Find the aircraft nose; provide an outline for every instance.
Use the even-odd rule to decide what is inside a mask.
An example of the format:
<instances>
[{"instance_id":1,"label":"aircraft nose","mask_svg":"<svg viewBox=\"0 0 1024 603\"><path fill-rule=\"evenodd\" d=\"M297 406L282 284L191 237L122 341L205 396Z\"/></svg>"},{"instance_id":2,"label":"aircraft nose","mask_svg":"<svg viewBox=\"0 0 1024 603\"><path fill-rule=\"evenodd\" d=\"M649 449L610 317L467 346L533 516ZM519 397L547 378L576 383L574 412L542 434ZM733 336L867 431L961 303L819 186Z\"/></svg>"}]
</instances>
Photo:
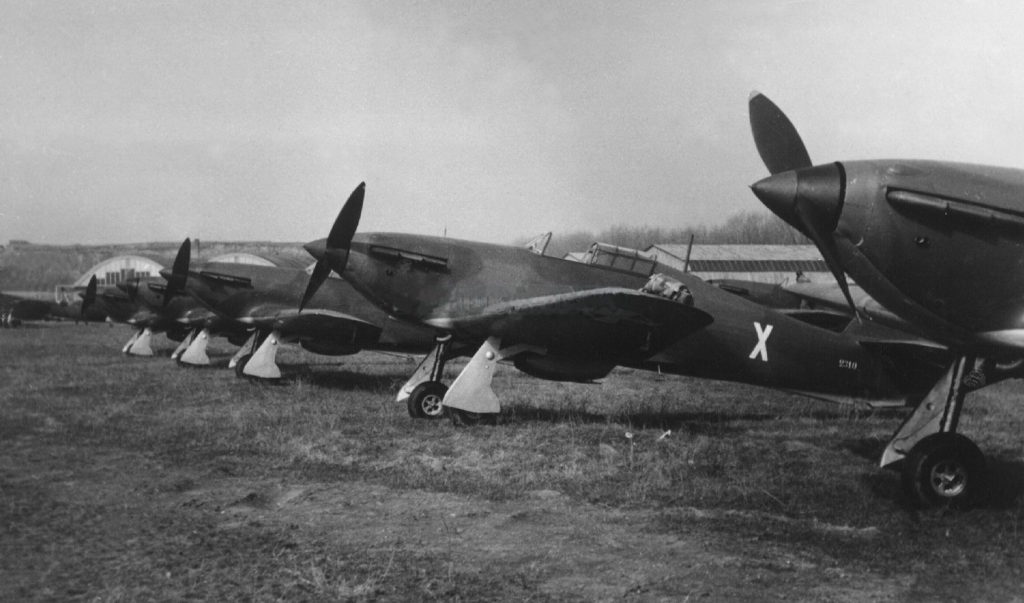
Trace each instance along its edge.
<instances>
[{"instance_id":1,"label":"aircraft nose","mask_svg":"<svg viewBox=\"0 0 1024 603\"><path fill-rule=\"evenodd\" d=\"M318 239L320 240L313 241L306 244L303 247L309 254L317 260L323 259L326 254L326 239Z\"/></svg>"},{"instance_id":2,"label":"aircraft nose","mask_svg":"<svg viewBox=\"0 0 1024 603\"><path fill-rule=\"evenodd\" d=\"M796 211L802 214L804 220L814 220L814 229L830 232L835 230L842 210L845 184L845 175L839 163L831 163L798 170L798 178Z\"/></svg>"},{"instance_id":3,"label":"aircraft nose","mask_svg":"<svg viewBox=\"0 0 1024 603\"><path fill-rule=\"evenodd\" d=\"M751 187L756 196L774 213L813 239L835 230L842 210L844 190L844 174L839 164L833 163L780 173L761 180Z\"/></svg>"},{"instance_id":4,"label":"aircraft nose","mask_svg":"<svg viewBox=\"0 0 1024 603\"><path fill-rule=\"evenodd\" d=\"M753 184L751 188L754 193L762 202L767 207L775 214L799 230L804 230L797 217L795 205L798 188L797 171L790 170L767 177Z\"/></svg>"}]
</instances>

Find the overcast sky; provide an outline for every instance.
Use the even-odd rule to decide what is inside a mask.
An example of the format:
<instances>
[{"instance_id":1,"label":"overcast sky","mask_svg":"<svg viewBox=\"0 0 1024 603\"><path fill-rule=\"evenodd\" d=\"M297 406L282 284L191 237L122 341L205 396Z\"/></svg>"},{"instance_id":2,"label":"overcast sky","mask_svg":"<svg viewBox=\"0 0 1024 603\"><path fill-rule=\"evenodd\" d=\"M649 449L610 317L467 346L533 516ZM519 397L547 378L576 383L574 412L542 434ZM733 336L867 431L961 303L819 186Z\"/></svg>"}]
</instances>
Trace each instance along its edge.
<instances>
[{"instance_id":1,"label":"overcast sky","mask_svg":"<svg viewBox=\"0 0 1024 603\"><path fill-rule=\"evenodd\" d=\"M931 158L1024 167L1024 2L706 1L647 2L635 1L301 2L34 1L0 0L0 244L13 238L50 243L130 242L180 239L305 241L325 236L349 191L365 179L368 193L360 230L403 231L502 242L544 231L598 230L615 224L677 226L718 223L733 213L762 207L746 187L766 174L750 137L746 105L750 90L761 90L784 109L800 130L814 161L892 157Z\"/></svg>"}]
</instances>

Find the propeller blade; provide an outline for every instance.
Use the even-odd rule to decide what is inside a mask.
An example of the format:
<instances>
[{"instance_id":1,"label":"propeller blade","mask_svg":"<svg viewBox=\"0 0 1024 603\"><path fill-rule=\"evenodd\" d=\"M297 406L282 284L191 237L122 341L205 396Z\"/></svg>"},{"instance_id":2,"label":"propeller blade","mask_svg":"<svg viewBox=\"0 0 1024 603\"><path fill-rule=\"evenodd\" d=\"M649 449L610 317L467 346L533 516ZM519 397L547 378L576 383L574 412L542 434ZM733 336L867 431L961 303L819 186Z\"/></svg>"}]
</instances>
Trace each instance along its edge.
<instances>
[{"instance_id":1,"label":"propeller blade","mask_svg":"<svg viewBox=\"0 0 1024 603\"><path fill-rule=\"evenodd\" d=\"M86 312L95 302L97 294L97 278L94 273L90 279L83 297L81 308L81 314L84 318Z\"/></svg>"},{"instance_id":2,"label":"propeller blade","mask_svg":"<svg viewBox=\"0 0 1024 603\"><path fill-rule=\"evenodd\" d=\"M359 223L365 195L365 182L361 182L350 195L337 217L323 246L318 242L308 244L303 247L317 259L299 307L301 311L328 277L332 269L341 275L347 263L351 242Z\"/></svg>"},{"instance_id":3,"label":"propeller blade","mask_svg":"<svg viewBox=\"0 0 1024 603\"><path fill-rule=\"evenodd\" d=\"M139 277L133 277L123 282L115 284L116 288L126 293L129 300L134 303L137 297L139 281Z\"/></svg>"},{"instance_id":4,"label":"propeller blade","mask_svg":"<svg viewBox=\"0 0 1024 603\"><path fill-rule=\"evenodd\" d=\"M854 303L832 234L837 226L843 203L843 191L845 187L845 175L838 163L813 167L807 150L795 127L778 106L760 92L753 92L749 100L749 113L752 132L759 155L772 176L757 183L752 187L759 199L777 215L797 228L812 240L820 252L854 314L860 319L860 315Z\"/></svg>"},{"instance_id":5,"label":"propeller blade","mask_svg":"<svg viewBox=\"0 0 1024 603\"><path fill-rule=\"evenodd\" d=\"M796 217L803 226L803 230L817 247L830 271L836 280L852 312L860 321L860 315L850 292L845 272L839 260L838 253L835 243L830 234L834 224L834 220L829 226L831 218L816 210L816 206L809 203L802 203L798 201L795 205L794 210Z\"/></svg>"},{"instance_id":6,"label":"propeller blade","mask_svg":"<svg viewBox=\"0 0 1024 603\"><path fill-rule=\"evenodd\" d=\"M164 292L163 302L163 306L166 307L173 296L183 294L188 274L190 262L191 245L190 238L186 238L181 245L176 256L173 264L171 278L167 279L167 286Z\"/></svg>"},{"instance_id":7,"label":"propeller blade","mask_svg":"<svg viewBox=\"0 0 1024 603\"><path fill-rule=\"evenodd\" d=\"M316 263L309 280L308 284L301 301L299 307L300 312L304 309L307 304L328 277L332 269L324 259L320 259Z\"/></svg>"},{"instance_id":8,"label":"propeller blade","mask_svg":"<svg viewBox=\"0 0 1024 603\"><path fill-rule=\"evenodd\" d=\"M750 123L756 147L761 158L771 174L776 174L787 171L812 166L811 161L805 146L793 124L773 102L761 93L755 91L751 95L748 103Z\"/></svg>"},{"instance_id":9,"label":"propeller blade","mask_svg":"<svg viewBox=\"0 0 1024 603\"><path fill-rule=\"evenodd\" d=\"M365 182L361 182L350 195L339 214L327 238L327 249L348 249L359 223L365 195Z\"/></svg>"}]
</instances>

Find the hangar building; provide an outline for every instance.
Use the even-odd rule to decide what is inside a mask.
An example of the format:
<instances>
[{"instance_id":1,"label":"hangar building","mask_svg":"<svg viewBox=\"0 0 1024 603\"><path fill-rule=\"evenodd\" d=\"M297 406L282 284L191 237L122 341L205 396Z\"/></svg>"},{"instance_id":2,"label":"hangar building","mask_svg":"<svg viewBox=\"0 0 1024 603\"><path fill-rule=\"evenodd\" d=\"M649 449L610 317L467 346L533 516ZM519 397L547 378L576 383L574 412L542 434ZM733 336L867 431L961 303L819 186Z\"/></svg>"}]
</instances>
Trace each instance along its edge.
<instances>
[{"instance_id":1,"label":"hangar building","mask_svg":"<svg viewBox=\"0 0 1024 603\"><path fill-rule=\"evenodd\" d=\"M656 262L693 274L705 280L735 279L774 284L794 281L798 278L812 282L832 282L833 278L819 252L813 245L787 245L707 244L690 246L685 244L655 244L642 251L601 243L594 243L587 252L573 252L566 255L565 259L587 263L603 265L628 271L649 274L654 268Z\"/></svg>"},{"instance_id":2,"label":"hangar building","mask_svg":"<svg viewBox=\"0 0 1024 603\"><path fill-rule=\"evenodd\" d=\"M173 264L173 258L156 258L133 255L120 255L103 260L86 271L72 285L57 285L56 296L58 302L70 302L77 298L77 292L83 290L95 274L98 286L115 285L136 278L156 277L165 267ZM275 263L263 257L243 252L234 252L220 255L205 261L239 263L267 266L276 266Z\"/></svg>"},{"instance_id":3,"label":"hangar building","mask_svg":"<svg viewBox=\"0 0 1024 603\"><path fill-rule=\"evenodd\" d=\"M736 279L773 284L796 281L798 274L810 282L830 282L834 280L825 262L814 245L791 245L711 244L693 245L691 250L687 244L656 244L647 248L644 253L662 263L680 270L686 270L706 280Z\"/></svg>"}]
</instances>

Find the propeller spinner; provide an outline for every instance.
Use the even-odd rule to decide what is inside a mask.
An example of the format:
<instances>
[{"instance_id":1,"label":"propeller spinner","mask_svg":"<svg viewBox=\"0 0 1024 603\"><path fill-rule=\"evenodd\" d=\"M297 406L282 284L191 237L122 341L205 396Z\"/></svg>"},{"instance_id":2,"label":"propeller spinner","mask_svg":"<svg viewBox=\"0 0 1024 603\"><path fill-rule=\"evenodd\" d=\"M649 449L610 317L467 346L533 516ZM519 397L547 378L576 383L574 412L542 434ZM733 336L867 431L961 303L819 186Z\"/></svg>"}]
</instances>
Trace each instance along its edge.
<instances>
[{"instance_id":1,"label":"propeller spinner","mask_svg":"<svg viewBox=\"0 0 1024 603\"><path fill-rule=\"evenodd\" d=\"M817 246L852 310L857 313L838 254L833 234L838 224L842 208L845 188L845 174L840 163L812 166L806 147L792 123L774 103L762 94L754 91L749 100L750 123L755 143L762 160L772 175L752 185L753 193L774 213L809 237Z\"/></svg>"},{"instance_id":2,"label":"propeller spinner","mask_svg":"<svg viewBox=\"0 0 1024 603\"><path fill-rule=\"evenodd\" d=\"M325 242L317 241L306 244L304 248L317 260L299 307L301 311L328 277L332 269L340 274L347 263L351 242L359 223L365 194L365 182L361 182L353 191L340 212Z\"/></svg>"}]
</instances>

